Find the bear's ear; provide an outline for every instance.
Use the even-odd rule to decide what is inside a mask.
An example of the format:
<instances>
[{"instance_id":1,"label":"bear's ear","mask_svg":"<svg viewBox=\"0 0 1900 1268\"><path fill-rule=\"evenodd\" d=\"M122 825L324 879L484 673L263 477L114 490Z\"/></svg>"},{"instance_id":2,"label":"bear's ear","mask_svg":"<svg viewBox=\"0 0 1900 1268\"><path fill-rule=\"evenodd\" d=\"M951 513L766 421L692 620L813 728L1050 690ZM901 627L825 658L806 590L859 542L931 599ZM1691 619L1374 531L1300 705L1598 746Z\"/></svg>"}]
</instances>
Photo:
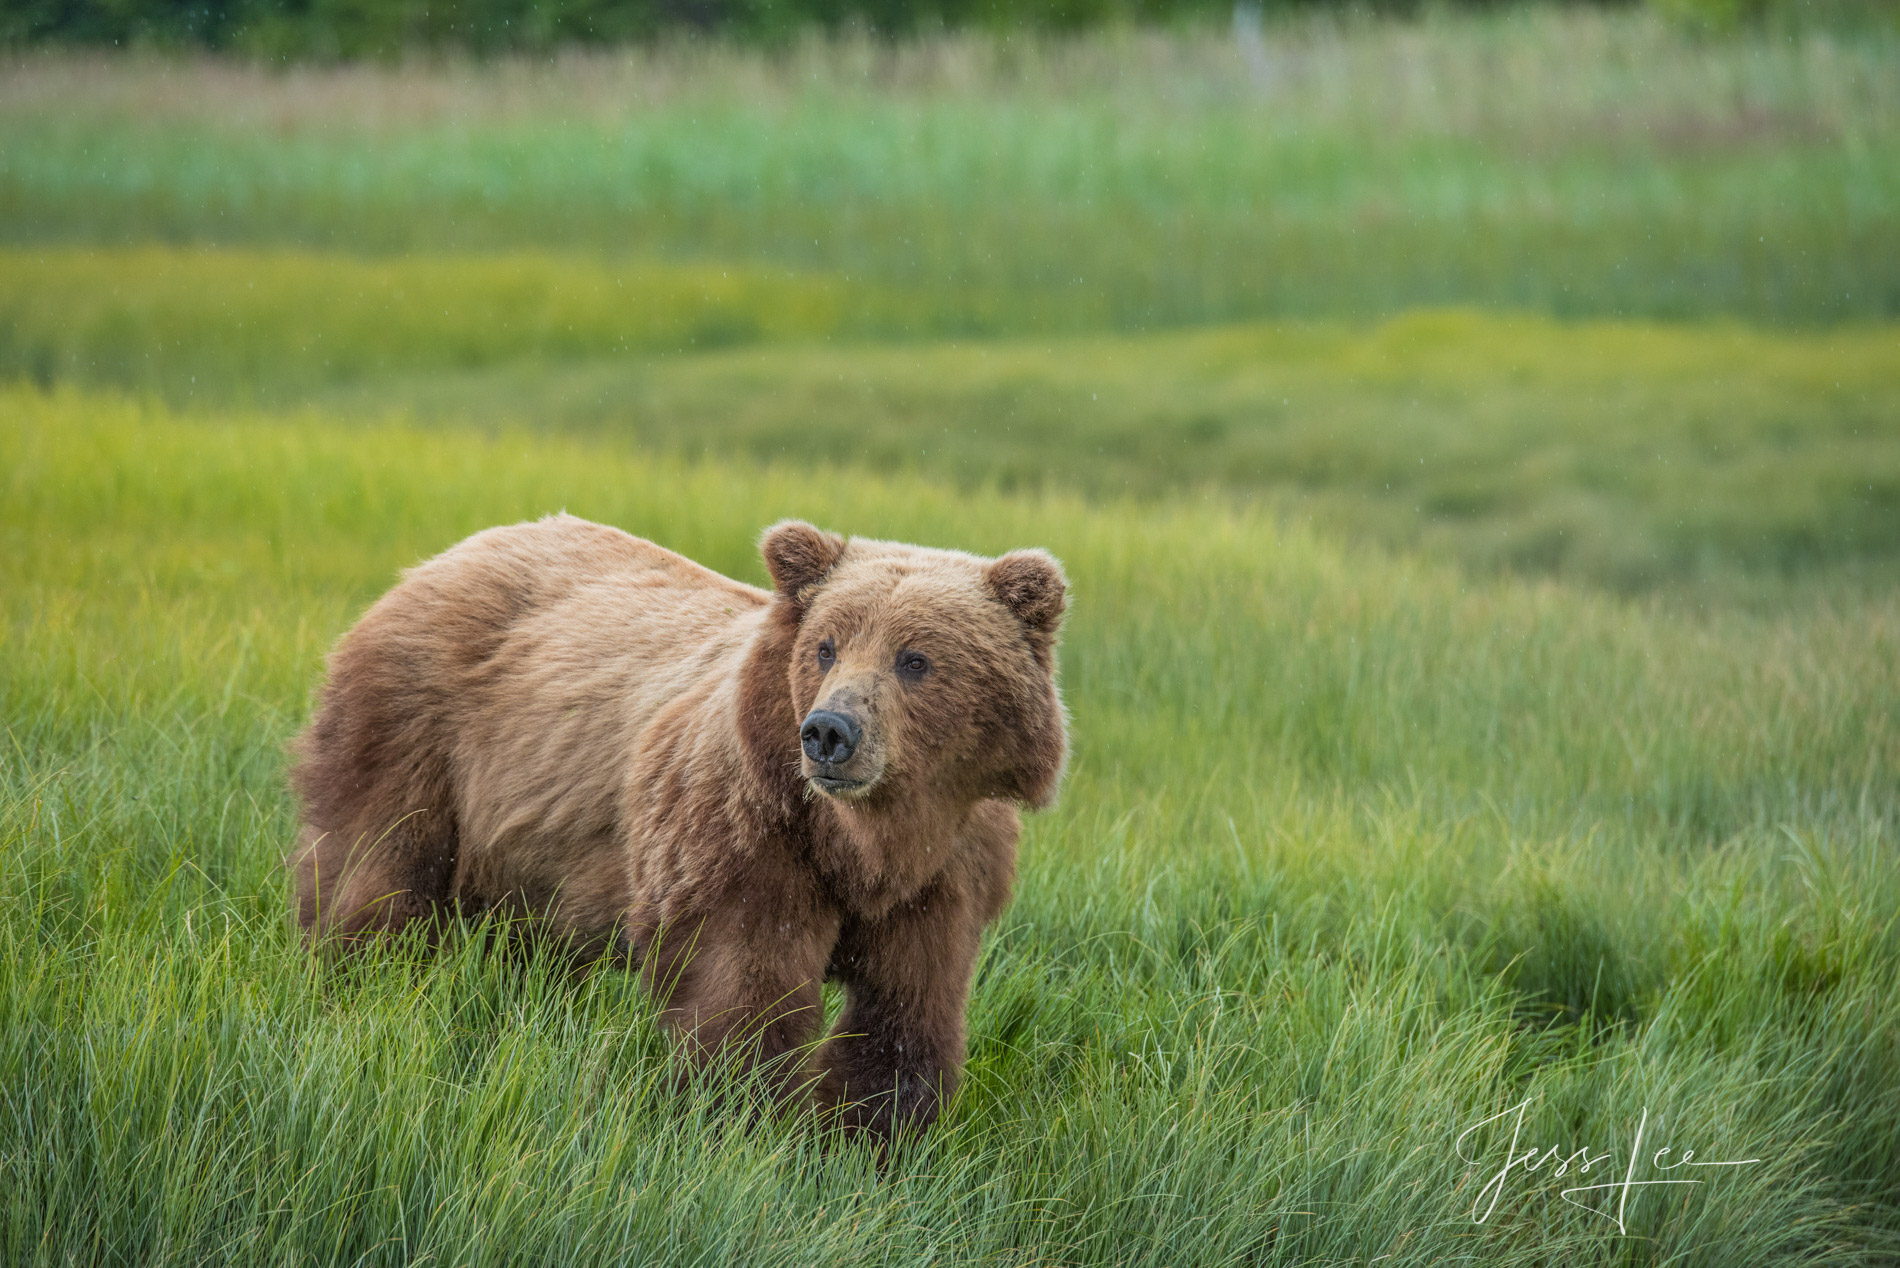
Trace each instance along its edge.
<instances>
[{"instance_id":1,"label":"bear's ear","mask_svg":"<svg viewBox=\"0 0 1900 1268\"><path fill-rule=\"evenodd\" d=\"M995 560L988 567L986 575L990 588L1024 625L1039 652L1054 638L1066 608L1066 577L1059 563L1046 551L1031 549L1014 551Z\"/></svg>"},{"instance_id":2,"label":"bear's ear","mask_svg":"<svg viewBox=\"0 0 1900 1268\"><path fill-rule=\"evenodd\" d=\"M762 556L778 593L796 604L800 601L800 593L823 579L835 565L845 549L845 540L837 535L823 531L803 521L784 520L768 528L762 536L760 546Z\"/></svg>"}]
</instances>

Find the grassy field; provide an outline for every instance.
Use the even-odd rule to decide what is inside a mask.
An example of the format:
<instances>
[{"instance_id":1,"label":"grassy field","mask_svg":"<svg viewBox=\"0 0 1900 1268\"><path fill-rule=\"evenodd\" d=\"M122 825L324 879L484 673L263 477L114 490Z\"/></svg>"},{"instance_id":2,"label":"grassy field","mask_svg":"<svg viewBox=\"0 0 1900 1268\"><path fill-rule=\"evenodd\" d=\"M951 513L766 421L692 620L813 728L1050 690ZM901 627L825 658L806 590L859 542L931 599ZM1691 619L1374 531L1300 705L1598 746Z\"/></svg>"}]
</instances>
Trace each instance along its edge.
<instances>
[{"instance_id":1,"label":"grassy field","mask_svg":"<svg viewBox=\"0 0 1900 1268\"><path fill-rule=\"evenodd\" d=\"M1587 316L1743 316L1784 325L1900 315L1900 32L1697 41L1649 14L1576 10L1364 26L1277 24L1250 57L1223 33L1106 36L1076 41L948 39L913 47L815 43L772 58L696 46L477 66L283 69L32 57L0 74L0 241L253 243L389 252L511 248L566 249L819 271L905 291L911 302L875 321L893 335L1127 329L1272 316L1369 316L1419 305L1484 303Z\"/></svg>"},{"instance_id":2,"label":"grassy field","mask_svg":"<svg viewBox=\"0 0 1900 1268\"><path fill-rule=\"evenodd\" d=\"M377 420L396 414L442 426L575 432L679 455L743 455L776 462L820 459L983 486L1256 501L1339 534L1453 558L1476 571L1551 575L1626 592L1775 606L1900 582L1900 323L1781 333L1727 323L1574 321L1467 310L1415 312L1374 322L1282 322L1164 332L935 341L879 339L869 327L913 297L824 275L520 253L370 259L307 251L146 247L0 250L0 370L47 385L70 381L153 393L175 404L316 407L335 417Z\"/></svg>"},{"instance_id":3,"label":"grassy field","mask_svg":"<svg viewBox=\"0 0 1900 1268\"><path fill-rule=\"evenodd\" d=\"M1206 32L1042 43L809 44L770 55L694 46L521 62L263 70L231 63L29 57L0 76L0 1264L1892 1264L1900 1259L1900 52L1893 37L1688 40L1642 13L1536 14L1268 30L1264 60ZM1076 750L1059 808L1030 822L1017 901L986 944L972 1001L969 1081L939 1131L885 1171L801 1121L745 1128L674 1086L651 1002L620 972L586 976L469 938L434 958L393 951L332 972L293 933L281 860L293 829L281 747L303 722L327 646L404 567L481 527L563 509L616 524L755 582L757 531L775 517L983 552L1046 545L1074 581L1063 673ZM1571 1194L1571 1185L1701 1181Z\"/></svg>"},{"instance_id":4,"label":"grassy field","mask_svg":"<svg viewBox=\"0 0 1900 1268\"><path fill-rule=\"evenodd\" d=\"M1900 883L1892 866L1900 747L1900 609L1691 619L1546 585L1476 584L1445 568L1338 548L1230 508L979 494L831 469L692 466L519 431L488 438L257 415L175 415L104 396L19 389L0 399L5 617L0 696L11 753L0 788L1 1256L9 1262L790 1262L1487 1262L1875 1263L1899 1250ZM824 1155L797 1124L745 1133L670 1095L649 1004L616 972L581 983L471 947L433 961L387 960L340 980L309 959L288 927L280 856L291 831L279 757L326 644L400 567L473 528L561 508L615 522L754 580L758 524L791 512L856 531L991 550L1042 542L1063 556L1076 586L1064 667L1078 750L1060 810L1033 822L1019 899L986 952L974 997L971 1081L942 1132L880 1179L850 1150ZM1477 1224L1510 1133L1462 1130L1527 1098L1526 1139L1626 1157L1645 1109L1653 1148L1759 1163L1712 1174L1696 1190L1637 1190L1621 1238L1607 1216L1564 1204L1549 1176L1515 1173L1491 1218Z\"/></svg>"}]
</instances>

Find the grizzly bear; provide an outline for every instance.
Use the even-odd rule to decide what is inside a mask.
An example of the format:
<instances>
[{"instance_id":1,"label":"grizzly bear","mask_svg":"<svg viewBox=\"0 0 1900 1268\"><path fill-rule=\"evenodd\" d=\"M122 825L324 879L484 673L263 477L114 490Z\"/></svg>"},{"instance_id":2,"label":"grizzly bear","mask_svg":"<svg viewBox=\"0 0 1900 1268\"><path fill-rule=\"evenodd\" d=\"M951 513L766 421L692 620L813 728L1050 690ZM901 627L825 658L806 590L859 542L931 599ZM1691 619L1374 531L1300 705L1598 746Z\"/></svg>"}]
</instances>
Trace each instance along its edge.
<instances>
[{"instance_id":1,"label":"grizzly bear","mask_svg":"<svg viewBox=\"0 0 1900 1268\"><path fill-rule=\"evenodd\" d=\"M1024 549L997 558L833 535L796 520L773 525L760 540L773 591L756 590L622 531L563 515L479 533L410 571L337 644L315 716L293 747L303 826L293 861L301 923L312 936L343 943L412 926L432 938L453 913L512 912L583 957L622 956L639 965L669 1027L696 1063L733 1062L759 1073L782 1100L809 1096L846 1126L887 1140L928 1126L955 1090L965 1053L965 1003L981 932L1011 895L1020 806L1047 806L1064 768L1067 724L1056 686L1056 640L1066 604L1066 577L1050 554ZM835 1030L815 1050L824 980L841 982L847 1003Z\"/></svg>"}]
</instances>

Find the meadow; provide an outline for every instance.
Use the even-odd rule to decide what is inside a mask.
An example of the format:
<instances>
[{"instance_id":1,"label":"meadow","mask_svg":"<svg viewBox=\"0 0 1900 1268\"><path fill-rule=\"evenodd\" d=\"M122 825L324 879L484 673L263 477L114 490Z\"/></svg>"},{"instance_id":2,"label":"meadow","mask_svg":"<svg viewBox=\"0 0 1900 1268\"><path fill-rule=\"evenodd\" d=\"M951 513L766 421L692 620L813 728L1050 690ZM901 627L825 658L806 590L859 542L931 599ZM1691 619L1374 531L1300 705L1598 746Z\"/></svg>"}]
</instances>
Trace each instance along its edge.
<instances>
[{"instance_id":1,"label":"meadow","mask_svg":"<svg viewBox=\"0 0 1900 1268\"><path fill-rule=\"evenodd\" d=\"M864 314L859 323L885 336L1122 330L1278 316L1369 316L1422 305L1493 304L1569 316L1740 317L1782 325L1890 317L1900 310L1900 266L1891 247L1900 218L1900 29L1714 41L1690 39L1653 13L1539 8L1496 16L1371 24L1323 17L1281 24L1249 51L1218 29L1172 35L1119 30L1085 39L950 37L914 44L811 40L767 56L698 43L483 63L278 67L207 61L28 55L0 75L0 242L296 245L381 253L534 248L784 268L904 291L907 304Z\"/></svg>"},{"instance_id":2,"label":"meadow","mask_svg":"<svg viewBox=\"0 0 1900 1268\"><path fill-rule=\"evenodd\" d=\"M1900 758L1900 614L1891 602L1843 615L1689 619L1544 585L1473 585L1448 568L1337 549L1259 514L965 493L835 470L684 465L521 432L484 439L268 416L183 415L78 392L16 390L5 401L6 774L0 1139L8 1262L568 1262L629 1255L639 1262L1344 1262L1388 1253L1400 1262L1872 1262L1893 1251L1900 1085L1893 773ZM974 998L971 1082L943 1130L881 1179L851 1150L825 1155L800 1125L746 1133L672 1097L649 1005L618 972L585 980L481 949L333 978L287 925L280 855L291 831L279 755L327 642L403 565L477 527L561 508L626 526L754 581L757 525L781 514L988 551L1038 541L1064 557L1076 589L1064 671L1078 749L1060 811L1033 821L1019 899L987 950ZM1691 1194L1631 1203L1631 1240L1530 1177L1481 1225L1479 1191L1496 1169L1458 1158L1458 1133L1529 1096L1531 1134L1622 1154L1646 1107L1677 1151L1761 1160Z\"/></svg>"},{"instance_id":3,"label":"meadow","mask_svg":"<svg viewBox=\"0 0 1900 1268\"><path fill-rule=\"evenodd\" d=\"M457 431L523 425L685 456L743 455L757 461L825 460L985 487L1262 502L1340 535L1454 558L1475 572L1555 575L1625 593L1772 606L1900 581L1900 333L1888 322L1782 333L1724 323L1581 321L1471 309L1415 311L1372 321L1265 322L1145 334L1064 334L950 341L880 340L853 324L904 302L902 293L780 271L514 253L364 259L311 251L145 247L0 250L0 368L46 385L70 381L152 393L172 403L316 408L332 417L374 421L396 415Z\"/></svg>"},{"instance_id":4,"label":"meadow","mask_svg":"<svg viewBox=\"0 0 1900 1268\"><path fill-rule=\"evenodd\" d=\"M691 45L534 61L263 70L230 62L32 57L0 77L0 1044L0 1262L11 1264L1889 1264L1900 1248L1900 339L1893 156L1900 45L1674 36L1647 14L1540 14L1269 30L1267 72L1207 33L1037 42L811 43L769 54ZM1058 807L1029 820L1016 901L986 942L972 998L968 1082L939 1129L885 1167L800 1118L749 1125L675 1085L651 1001L619 971L582 975L473 930L433 957L394 947L339 972L303 946L289 919L283 745L304 720L326 648L402 569L482 526L565 510L620 526L757 583L756 533L774 518L985 552L1045 545L1074 585L1061 663L1076 747ZM1697 1185L1562 1191L1695 1176Z\"/></svg>"}]
</instances>

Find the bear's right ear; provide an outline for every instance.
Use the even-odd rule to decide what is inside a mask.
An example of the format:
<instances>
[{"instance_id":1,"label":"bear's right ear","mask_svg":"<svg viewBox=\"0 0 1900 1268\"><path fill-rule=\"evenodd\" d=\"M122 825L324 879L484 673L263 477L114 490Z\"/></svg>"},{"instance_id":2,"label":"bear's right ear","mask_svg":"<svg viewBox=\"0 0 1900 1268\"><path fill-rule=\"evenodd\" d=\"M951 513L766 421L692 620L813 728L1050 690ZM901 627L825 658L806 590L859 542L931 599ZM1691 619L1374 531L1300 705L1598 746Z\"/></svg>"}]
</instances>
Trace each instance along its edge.
<instances>
[{"instance_id":1,"label":"bear's right ear","mask_svg":"<svg viewBox=\"0 0 1900 1268\"><path fill-rule=\"evenodd\" d=\"M784 520L768 528L762 536L760 545L761 553L777 592L795 604L801 603L801 592L824 579L841 557L846 545L843 538L798 520Z\"/></svg>"}]
</instances>

